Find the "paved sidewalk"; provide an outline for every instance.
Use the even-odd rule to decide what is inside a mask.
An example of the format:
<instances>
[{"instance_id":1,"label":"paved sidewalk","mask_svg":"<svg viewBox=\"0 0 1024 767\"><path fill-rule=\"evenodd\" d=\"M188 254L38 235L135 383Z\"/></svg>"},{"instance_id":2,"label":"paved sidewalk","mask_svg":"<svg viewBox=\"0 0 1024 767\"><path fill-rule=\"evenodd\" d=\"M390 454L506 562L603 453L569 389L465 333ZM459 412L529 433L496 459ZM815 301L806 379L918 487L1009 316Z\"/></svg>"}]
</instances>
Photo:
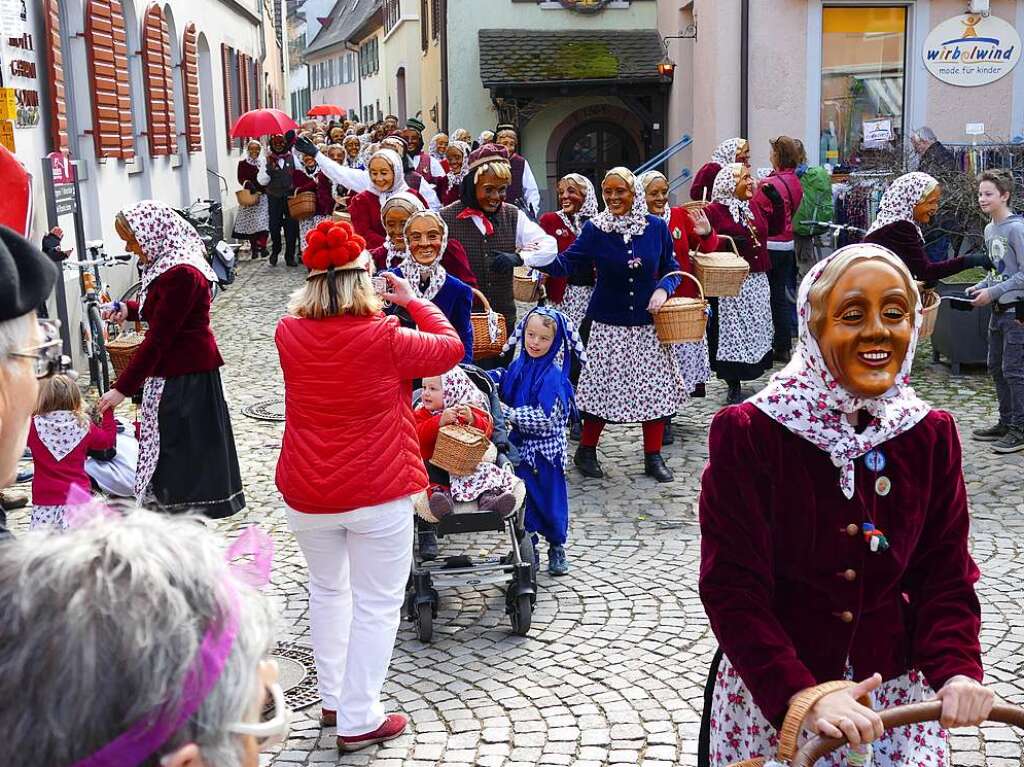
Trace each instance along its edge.
<instances>
[{"instance_id":1,"label":"paved sidewalk","mask_svg":"<svg viewBox=\"0 0 1024 767\"><path fill-rule=\"evenodd\" d=\"M299 713L291 739L272 760L279 767L319 764L372 765L376 767L524 767L528 765L694 765L705 674L715 644L695 589L700 547L694 511L710 419L724 399L724 387L716 382L677 421L678 438L665 452L676 482L663 487L644 477L639 427L610 427L600 449L607 477L599 482L570 473L572 524L569 547L571 575L555 580L542 573L532 632L525 639L511 636L501 592L494 588L443 593L432 645L422 646L404 621L386 689L388 708L411 716L410 733L384 746L338 757L333 732L317 725L318 706ZM287 530L273 476L283 425L256 421L240 414L244 406L281 395L282 385L272 334L289 292L301 285L305 270L242 262L238 283L216 300L213 324L227 364L223 370L250 507L230 527L257 522L271 530L278 545L271 593L280 611L280 639L309 644L304 560ZM1024 703L1020 682L1024 639L1021 551L1024 534L1024 454L998 460L988 448L965 441L965 465L974 521L974 554L982 570L983 634L987 668L998 692L1012 702ZM963 434L991 419L993 394L989 379L979 373L952 379L944 368L921 364L915 381L922 396L955 412ZM954 764L1007 766L1021 764L1021 735L1007 728L994 726L954 734ZM498 540L480 536L467 542L470 550L491 550ZM456 548L451 538L442 547Z\"/></svg>"}]
</instances>

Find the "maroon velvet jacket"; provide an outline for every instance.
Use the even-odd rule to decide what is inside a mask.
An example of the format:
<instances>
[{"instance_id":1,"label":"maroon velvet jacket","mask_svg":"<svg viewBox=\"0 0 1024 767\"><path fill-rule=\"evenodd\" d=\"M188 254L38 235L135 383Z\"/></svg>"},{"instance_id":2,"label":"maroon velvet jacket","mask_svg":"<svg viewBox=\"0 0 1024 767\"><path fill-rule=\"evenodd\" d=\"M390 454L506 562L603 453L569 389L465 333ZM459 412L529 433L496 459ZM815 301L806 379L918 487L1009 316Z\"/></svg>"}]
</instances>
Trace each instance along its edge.
<instances>
[{"instance_id":1,"label":"maroon velvet jacket","mask_svg":"<svg viewBox=\"0 0 1024 767\"><path fill-rule=\"evenodd\" d=\"M383 245L386 234L381 218L381 205L379 196L368 190L350 196L348 207L348 212L351 218L351 223L356 233L363 237L366 241L368 249L372 250ZM419 198L426 208L426 203L417 190L409 189L413 194Z\"/></svg>"},{"instance_id":2,"label":"maroon velvet jacket","mask_svg":"<svg viewBox=\"0 0 1024 767\"><path fill-rule=\"evenodd\" d=\"M709 162L700 168L691 183L690 195L692 200L698 201L703 200L710 202L712 198L712 193L715 180L722 166L715 162Z\"/></svg>"},{"instance_id":3,"label":"maroon velvet jacket","mask_svg":"<svg viewBox=\"0 0 1024 767\"><path fill-rule=\"evenodd\" d=\"M954 258L939 262L933 262L928 259L919 231L911 222L903 220L886 225L865 236L864 241L886 247L897 255L906 265L915 279L927 283L931 283L960 272L968 268L963 257Z\"/></svg>"},{"instance_id":4,"label":"maroon velvet jacket","mask_svg":"<svg viewBox=\"0 0 1024 767\"><path fill-rule=\"evenodd\" d=\"M826 454L748 403L720 410L710 426L710 458L703 474L700 499L701 549L700 594L715 635L765 717L778 728L793 694L812 685L842 678L848 659L858 681L878 671L886 681L917 668L936 691L954 674L982 680L979 637L980 607L973 588L980 574L968 551L969 519L957 429L951 414L933 409L919 424L879 447L888 463L881 473L893 481L890 493L883 497L873 492L876 475L858 458L854 499L846 500L839 487L839 473ZM871 553L860 531L861 524L871 518L892 545L887 552Z\"/></svg>"},{"instance_id":5,"label":"maroon velvet jacket","mask_svg":"<svg viewBox=\"0 0 1024 767\"><path fill-rule=\"evenodd\" d=\"M334 186L324 173L317 172L312 179L304 170L296 168L293 173L294 192L314 191L317 195L316 215L330 215L334 210L336 202L333 195Z\"/></svg>"},{"instance_id":6,"label":"maroon velvet jacket","mask_svg":"<svg viewBox=\"0 0 1024 767\"><path fill-rule=\"evenodd\" d=\"M246 159L239 160L237 171L237 179L240 186L244 187L254 192L264 192L266 188L257 181L258 172L258 168L250 163Z\"/></svg>"},{"instance_id":7,"label":"maroon velvet jacket","mask_svg":"<svg viewBox=\"0 0 1024 767\"><path fill-rule=\"evenodd\" d=\"M727 207L719 203L712 203L705 208L705 212L715 232L719 235L726 235L733 238L741 256L749 263L751 272L767 272L771 264L767 247L768 237L781 233L785 229L786 223L784 204L773 205L769 202L764 209L756 200L751 202L750 207L754 215L752 225L757 233L758 245L755 246L748 227L736 223ZM725 242L719 245L724 250L732 250Z\"/></svg>"},{"instance_id":8,"label":"maroon velvet jacket","mask_svg":"<svg viewBox=\"0 0 1024 767\"><path fill-rule=\"evenodd\" d=\"M150 285L141 319L150 324L145 338L129 365L115 381L114 386L121 393L130 396L139 390L147 377L155 376L167 378L217 369L224 364L211 330L209 313L211 300L210 283L198 270L188 265L177 265L159 276ZM128 320L140 320L138 301L127 301Z\"/></svg>"},{"instance_id":9,"label":"maroon velvet jacket","mask_svg":"<svg viewBox=\"0 0 1024 767\"><path fill-rule=\"evenodd\" d=\"M566 226L557 211L545 213L541 215L538 223L545 232L556 239L559 253L563 252L571 246L577 237L572 229ZM548 299L552 302L559 303L563 300L568 281L568 277L558 277L546 276L545 287Z\"/></svg>"},{"instance_id":10,"label":"maroon velvet jacket","mask_svg":"<svg viewBox=\"0 0 1024 767\"><path fill-rule=\"evenodd\" d=\"M442 255L441 264L447 272L471 287L477 287L477 279L469 264L467 255L464 248L458 240L449 239L446 250ZM374 261L377 271L398 267L398 262L386 263L386 249L383 245L369 251Z\"/></svg>"}]
</instances>

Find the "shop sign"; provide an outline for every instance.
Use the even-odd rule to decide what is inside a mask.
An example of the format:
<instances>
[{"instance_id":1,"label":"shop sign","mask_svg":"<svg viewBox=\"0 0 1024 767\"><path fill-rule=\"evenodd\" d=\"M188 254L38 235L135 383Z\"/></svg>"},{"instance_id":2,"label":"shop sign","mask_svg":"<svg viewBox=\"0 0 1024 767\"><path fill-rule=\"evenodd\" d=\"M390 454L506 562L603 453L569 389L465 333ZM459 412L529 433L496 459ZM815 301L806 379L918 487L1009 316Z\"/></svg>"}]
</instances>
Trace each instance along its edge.
<instances>
[{"instance_id":1,"label":"shop sign","mask_svg":"<svg viewBox=\"0 0 1024 767\"><path fill-rule=\"evenodd\" d=\"M17 100L14 88L0 88L0 120L4 121L17 119Z\"/></svg>"},{"instance_id":2,"label":"shop sign","mask_svg":"<svg viewBox=\"0 0 1024 767\"><path fill-rule=\"evenodd\" d=\"M0 122L0 144L12 153L16 152L14 129L13 123L5 119Z\"/></svg>"},{"instance_id":3,"label":"shop sign","mask_svg":"<svg viewBox=\"0 0 1024 767\"><path fill-rule=\"evenodd\" d=\"M983 17L977 14L965 14L950 19L936 26L926 39L923 54L925 66L937 79L955 86L966 87L982 86L998 80L1013 70L1021 57L1021 39L1014 27L1004 20L994 16Z\"/></svg>"},{"instance_id":4,"label":"shop sign","mask_svg":"<svg viewBox=\"0 0 1024 767\"><path fill-rule=\"evenodd\" d=\"M68 156L60 152L53 152L46 156L50 163L52 175L52 190L58 216L76 212L75 197L75 181L73 164Z\"/></svg>"},{"instance_id":5,"label":"shop sign","mask_svg":"<svg viewBox=\"0 0 1024 767\"><path fill-rule=\"evenodd\" d=\"M567 9L582 13L594 13L603 10L610 4L611 0L560 0L561 5Z\"/></svg>"}]
</instances>

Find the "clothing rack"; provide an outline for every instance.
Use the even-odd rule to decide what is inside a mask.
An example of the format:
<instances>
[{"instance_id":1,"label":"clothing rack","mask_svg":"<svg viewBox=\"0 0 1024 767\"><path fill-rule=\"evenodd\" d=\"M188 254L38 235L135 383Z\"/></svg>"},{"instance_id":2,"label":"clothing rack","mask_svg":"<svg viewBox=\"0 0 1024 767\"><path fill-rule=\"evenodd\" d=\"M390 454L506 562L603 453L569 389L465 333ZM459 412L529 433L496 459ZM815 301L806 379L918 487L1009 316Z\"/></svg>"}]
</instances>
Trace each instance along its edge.
<instances>
[{"instance_id":1,"label":"clothing rack","mask_svg":"<svg viewBox=\"0 0 1024 767\"><path fill-rule=\"evenodd\" d=\"M988 142L986 143L964 143L944 144L954 157L958 169L972 177L988 169L1004 169L1012 172L1018 184L1024 183L1024 143Z\"/></svg>"},{"instance_id":2,"label":"clothing rack","mask_svg":"<svg viewBox=\"0 0 1024 767\"><path fill-rule=\"evenodd\" d=\"M877 215L881 199L891 179L891 174L883 171L856 171L848 175L847 180L832 184L833 200L835 209L834 222L867 230Z\"/></svg>"}]
</instances>

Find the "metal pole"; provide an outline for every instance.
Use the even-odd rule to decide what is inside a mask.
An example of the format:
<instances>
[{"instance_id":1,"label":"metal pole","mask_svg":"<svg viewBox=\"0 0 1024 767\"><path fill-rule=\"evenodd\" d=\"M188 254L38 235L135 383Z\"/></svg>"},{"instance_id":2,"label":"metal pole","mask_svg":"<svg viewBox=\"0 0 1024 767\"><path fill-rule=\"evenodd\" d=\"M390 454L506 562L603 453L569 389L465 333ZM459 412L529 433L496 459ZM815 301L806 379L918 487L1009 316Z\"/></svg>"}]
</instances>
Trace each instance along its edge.
<instances>
[{"instance_id":1,"label":"metal pole","mask_svg":"<svg viewBox=\"0 0 1024 767\"><path fill-rule=\"evenodd\" d=\"M749 140L749 44L750 10L749 0L741 0L741 14L740 65L741 69L740 78L740 137Z\"/></svg>"},{"instance_id":2,"label":"metal pole","mask_svg":"<svg viewBox=\"0 0 1024 767\"><path fill-rule=\"evenodd\" d=\"M67 297L64 282L62 265L58 264L59 273L55 288L55 294L57 313L60 324L60 333L62 341L63 354L71 356L71 343ZM58 218L53 188L53 172L51 160L47 157L41 159L47 216L48 231L58 225ZM76 223L76 243L78 240L78 227Z\"/></svg>"}]
</instances>

